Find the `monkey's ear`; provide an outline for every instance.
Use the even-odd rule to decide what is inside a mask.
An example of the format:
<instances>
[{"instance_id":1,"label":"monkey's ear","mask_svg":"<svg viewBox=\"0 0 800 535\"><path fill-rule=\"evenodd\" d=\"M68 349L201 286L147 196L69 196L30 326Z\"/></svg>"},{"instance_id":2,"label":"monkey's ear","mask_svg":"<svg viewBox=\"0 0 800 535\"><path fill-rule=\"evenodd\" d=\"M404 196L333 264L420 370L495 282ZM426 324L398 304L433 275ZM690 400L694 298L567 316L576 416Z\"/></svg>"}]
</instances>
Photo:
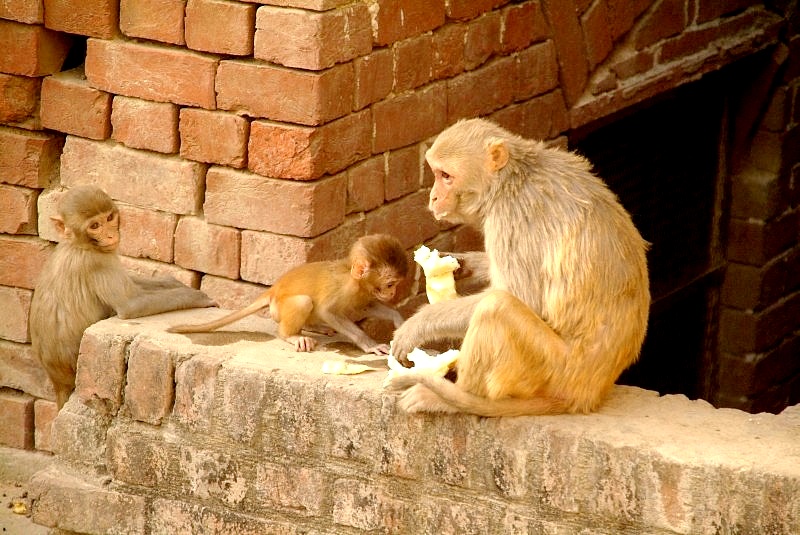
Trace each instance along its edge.
<instances>
[{"instance_id":1,"label":"monkey's ear","mask_svg":"<svg viewBox=\"0 0 800 535\"><path fill-rule=\"evenodd\" d=\"M62 217L60 216L51 216L50 218L54 225L59 236L63 239L69 238L69 232Z\"/></svg>"},{"instance_id":2,"label":"monkey's ear","mask_svg":"<svg viewBox=\"0 0 800 535\"><path fill-rule=\"evenodd\" d=\"M370 264L368 260L360 258L353 261L351 268L351 276L356 279L360 279L364 277L369 270Z\"/></svg>"},{"instance_id":3,"label":"monkey's ear","mask_svg":"<svg viewBox=\"0 0 800 535\"><path fill-rule=\"evenodd\" d=\"M488 145L487 152L487 167L490 172L495 172L503 168L507 163L509 159L509 151L503 139L491 139Z\"/></svg>"}]
</instances>

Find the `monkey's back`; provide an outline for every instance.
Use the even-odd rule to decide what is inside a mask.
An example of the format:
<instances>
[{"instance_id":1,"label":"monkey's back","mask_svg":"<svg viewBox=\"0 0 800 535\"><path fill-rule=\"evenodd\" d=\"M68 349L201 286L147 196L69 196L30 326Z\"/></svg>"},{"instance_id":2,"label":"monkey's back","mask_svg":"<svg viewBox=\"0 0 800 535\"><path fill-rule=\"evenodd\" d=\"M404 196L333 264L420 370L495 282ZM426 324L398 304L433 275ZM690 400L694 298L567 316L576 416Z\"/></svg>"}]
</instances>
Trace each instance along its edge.
<instances>
[{"instance_id":1,"label":"monkey's back","mask_svg":"<svg viewBox=\"0 0 800 535\"><path fill-rule=\"evenodd\" d=\"M588 162L579 156L562 150L540 147L536 152L536 165L528 167L497 186L506 190L491 197L497 200L485 224L494 228L507 227L502 232L487 232L486 247L495 263L491 266L493 286L505 289L525 302L571 346L571 359L585 359L583 364L569 363L573 374L586 374L583 379L576 382L575 377L564 376L565 385L585 384L592 391L597 380L608 380L608 389L624 369L637 359L646 331L650 303L649 284L645 254L647 245L633 224L631 218L605 183L590 171Z\"/></svg>"}]
</instances>

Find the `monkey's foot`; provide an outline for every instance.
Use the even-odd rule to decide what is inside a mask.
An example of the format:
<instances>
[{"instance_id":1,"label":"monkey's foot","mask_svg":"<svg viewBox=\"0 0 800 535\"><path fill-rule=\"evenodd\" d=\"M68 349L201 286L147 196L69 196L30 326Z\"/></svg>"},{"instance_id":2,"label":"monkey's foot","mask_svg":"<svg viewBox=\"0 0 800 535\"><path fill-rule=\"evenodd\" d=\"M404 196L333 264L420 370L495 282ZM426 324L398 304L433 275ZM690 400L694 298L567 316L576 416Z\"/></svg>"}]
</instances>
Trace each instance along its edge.
<instances>
[{"instance_id":1,"label":"monkey's foot","mask_svg":"<svg viewBox=\"0 0 800 535\"><path fill-rule=\"evenodd\" d=\"M384 386L387 389L396 391L405 390L415 385L420 381L416 374L412 373L405 373L403 374L392 374L385 379Z\"/></svg>"},{"instance_id":2,"label":"monkey's foot","mask_svg":"<svg viewBox=\"0 0 800 535\"><path fill-rule=\"evenodd\" d=\"M435 393L422 384L416 384L403 392L397 404L404 410L411 413L426 412L454 413L459 411L446 403Z\"/></svg>"}]
</instances>

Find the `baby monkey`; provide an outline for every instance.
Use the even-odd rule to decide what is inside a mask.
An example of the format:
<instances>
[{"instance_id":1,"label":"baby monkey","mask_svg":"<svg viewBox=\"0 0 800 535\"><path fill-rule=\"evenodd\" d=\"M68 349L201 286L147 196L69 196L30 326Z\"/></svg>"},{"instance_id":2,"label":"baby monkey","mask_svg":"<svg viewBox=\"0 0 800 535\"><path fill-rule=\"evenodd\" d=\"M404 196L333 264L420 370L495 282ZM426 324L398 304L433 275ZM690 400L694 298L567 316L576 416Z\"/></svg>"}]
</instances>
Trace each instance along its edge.
<instances>
[{"instance_id":1,"label":"baby monkey","mask_svg":"<svg viewBox=\"0 0 800 535\"><path fill-rule=\"evenodd\" d=\"M273 320L278 323L278 333L280 338L294 345L295 350L301 352L313 351L316 346L316 339L300 334L303 328L325 324L346 336L364 352L384 355L389 353L389 345L377 343L355 323L368 317L391 320L397 329L404 321L397 311L386 304L394 299L398 283L408 274L408 261L406 253L397 239L384 233L362 237L352 246L348 257L340 260L312 262L295 267L282 275L276 283L248 306L212 322L196 325L180 325L169 328L168 332L181 333L207 332L227 325L267 307Z\"/></svg>"}]
</instances>

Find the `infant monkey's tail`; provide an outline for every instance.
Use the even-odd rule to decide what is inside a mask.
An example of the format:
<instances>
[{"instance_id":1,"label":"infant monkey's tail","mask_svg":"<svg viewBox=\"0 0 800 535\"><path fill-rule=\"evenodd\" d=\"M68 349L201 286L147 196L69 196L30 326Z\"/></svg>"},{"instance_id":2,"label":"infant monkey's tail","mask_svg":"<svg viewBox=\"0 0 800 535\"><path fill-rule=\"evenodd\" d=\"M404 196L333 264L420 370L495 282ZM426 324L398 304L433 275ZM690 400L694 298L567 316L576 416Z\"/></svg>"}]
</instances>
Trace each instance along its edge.
<instances>
[{"instance_id":1,"label":"infant monkey's tail","mask_svg":"<svg viewBox=\"0 0 800 535\"><path fill-rule=\"evenodd\" d=\"M219 319L209 322L201 324L184 324L168 327L167 332L176 333L190 333L209 332L234 322L269 306L270 300L269 292L266 292L245 308L241 309Z\"/></svg>"},{"instance_id":2,"label":"infant monkey's tail","mask_svg":"<svg viewBox=\"0 0 800 535\"><path fill-rule=\"evenodd\" d=\"M419 382L432 391L446 403L461 412L489 417L562 414L570 411L563 400L554 398L538 397L526 399L516 398L491 399L478 396L464 390L448 380L431 376L423 376Z\"/></svg>"}]
</instances>

